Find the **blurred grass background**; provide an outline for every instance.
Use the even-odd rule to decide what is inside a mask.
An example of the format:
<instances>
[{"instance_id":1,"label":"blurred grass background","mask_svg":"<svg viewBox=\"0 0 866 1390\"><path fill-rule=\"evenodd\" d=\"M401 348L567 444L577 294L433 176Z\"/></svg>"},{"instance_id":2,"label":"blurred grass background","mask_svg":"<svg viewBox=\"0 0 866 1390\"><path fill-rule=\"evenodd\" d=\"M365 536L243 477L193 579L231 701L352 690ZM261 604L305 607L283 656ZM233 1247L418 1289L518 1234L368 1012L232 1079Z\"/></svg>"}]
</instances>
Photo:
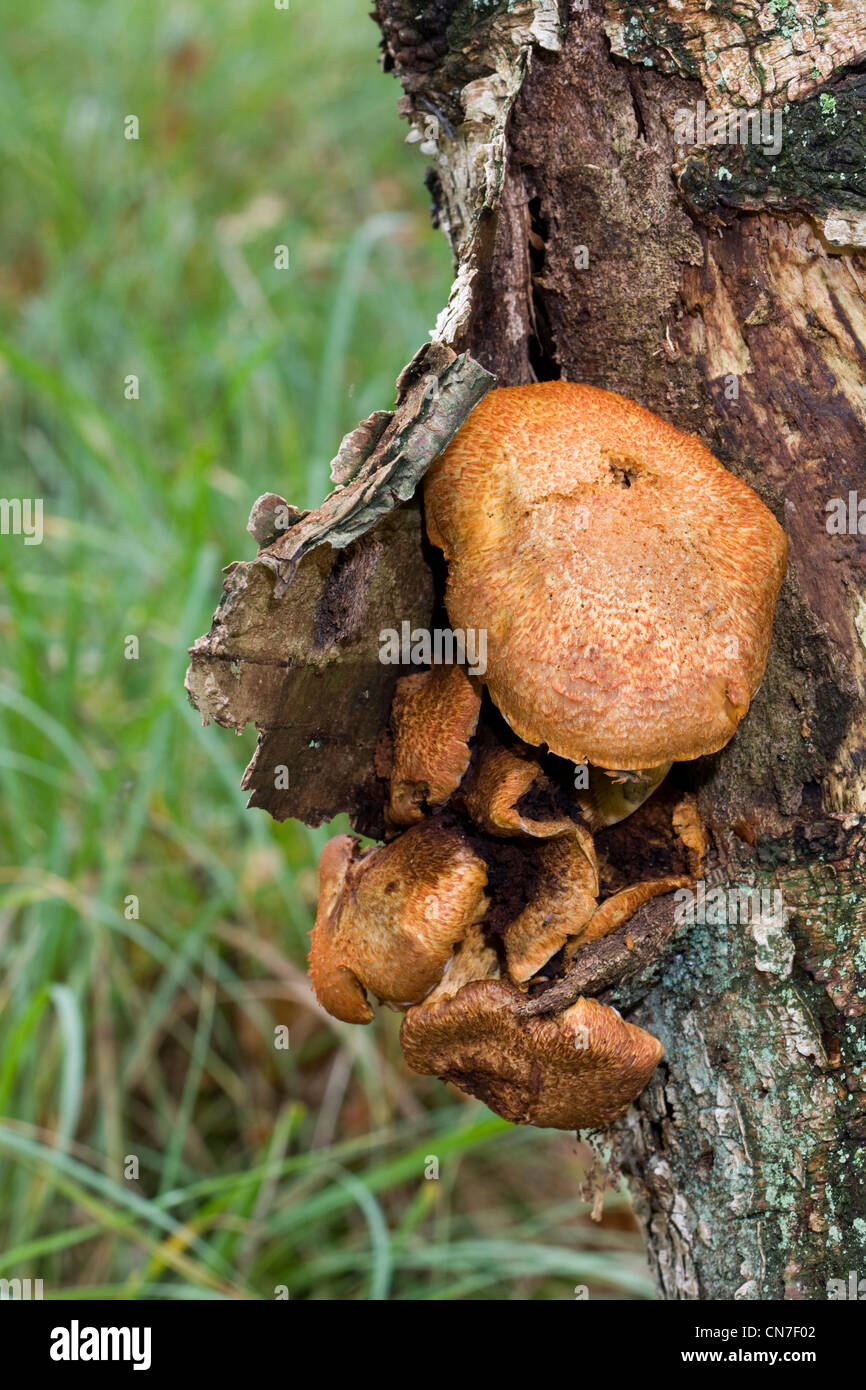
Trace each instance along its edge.
<instances>
[{"instance_id":1,"label":"blurred grass background","mask_svg":"<svg viewBox=\"0 0 866 1390\"><path fill-rule=\"evenodd\" d=\"M324 1018L304 980L305 941L315 912L315 859L328 834L245 811L239 781L255 740L201 727L181 688L188 644L210 625L222 565L254 552L244 527L251 500L271 488L304 507L320 501L340 436L370 410L391 405L396 374L425 338L447 293L451 263L443 237L430 229L421 162L403 143L395 83L377 68L377 33L363 0L274 8L266 1L46 0L28 12L1 0L0 142L5 170L0 222L0 497L43 497L46 535L41 547L0 536L0 1278L42 1277L47 1298L269 1298L283 1285L297 1299L571 1299L578 1284L597 1297L651 1297L643 1250L625 1197L609 1192L600 1225L577 1196L587 1157L571 1136L513 1128L434 1080L412 1077L401 1064L393 1013L360 1030ZM274 1048L274 1027L289 1026L291 1048ZM289 247L289 270L275 269L274 246ZM139 140L124 139L126 116L138 116ZM139 376L139 400L125 399L125 378Z\"/></svg>"}]
</instances>

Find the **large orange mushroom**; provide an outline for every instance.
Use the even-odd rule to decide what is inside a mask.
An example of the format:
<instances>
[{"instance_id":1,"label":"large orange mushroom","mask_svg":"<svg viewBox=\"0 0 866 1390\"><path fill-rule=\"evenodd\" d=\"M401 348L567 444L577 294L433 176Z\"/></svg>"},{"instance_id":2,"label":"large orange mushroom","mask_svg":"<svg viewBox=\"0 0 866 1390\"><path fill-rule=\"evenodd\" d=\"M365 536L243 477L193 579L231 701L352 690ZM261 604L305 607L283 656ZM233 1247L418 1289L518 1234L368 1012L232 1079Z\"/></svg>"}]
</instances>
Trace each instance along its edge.
<instances>
[{"instance_id":1,"label":"large orange mushroom","mask_svg":"<svg viewBox=\"0 0 866 1390\"><path fill-rule=\"evenodd\" d=\"M761 680L769 648L773 608L787 565L786 535L756 493L722 466L703 444L632 401L591 386L554 381L494 390L482 400L424 480L427 533L448 560L446 603L452 625L487 630L488 665L484 679L496 706L520 738L572 760L615 770L645 770L715 752L731 738Z\"/></svg>"}]
</instances>

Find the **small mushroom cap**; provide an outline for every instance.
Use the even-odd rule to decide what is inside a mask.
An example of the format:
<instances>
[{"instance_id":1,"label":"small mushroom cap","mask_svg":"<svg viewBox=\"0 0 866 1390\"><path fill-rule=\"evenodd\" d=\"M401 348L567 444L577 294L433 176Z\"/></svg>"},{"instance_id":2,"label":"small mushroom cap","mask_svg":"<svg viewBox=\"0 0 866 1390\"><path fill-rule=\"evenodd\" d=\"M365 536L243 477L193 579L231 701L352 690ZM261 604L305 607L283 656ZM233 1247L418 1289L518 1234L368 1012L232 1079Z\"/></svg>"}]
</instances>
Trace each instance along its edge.
<instances>
[{"instance_id":1,"label":"small mushroom cap","mask_svg":"<svg viewBox=\"0 0 866 1390\"><path fill-rule=\"evenodd\" d=\"M703 866L703 861L709 847L709 839L699 812L696 797L692 794L685 794L674 808L672 815L672 827L677 837L687 851L691 873L695 879L700 878Z\"/></svg>"},{"instance_id":2,"label":"small mushroom cap","mask_svg":"<svg viewBox=\"0 0 866 1390\"><path fill-rule=\"evenodd\" d=\"M489 979L468 984L454 996L408 1010L401 1028L401 1044L409 1066L420 1073L438 1075L484 1101L496 1113L513 1122L567 1130L601 1128L621 1115L644 1087L664 1052L658 1040L593 999L582 998L559 1015L519 1018L517 1011L525 998L516 987L504 981Z\"/></svg>"},{"instance_id":3,"label":"small mushroom cap","mask_svg":"<svg viewBox=\"0 0 866 1390\"><path fill-rule=\"evenodd\" d=\"M480 692L460 666L435 666L431 670L401 678L398 682L390 714L394 740L389 815L394 825L410 825L423 818L425 804L430 807L441 805L459 786L470 760L469 742L476 730L481 702Z\"/></svg>"},{"instance_id":4,"label":"small mushroom cap","mask_svg":"<svg viewBox=\"0 0 866 1390\"><path fill-rule=\"evenodd\" d=\"M424 479L427 532L448 559L447 609L453 625L486 629L488 662L485 680L498 708L521 739L568 758L610 769L638 770L714 752L729 741L760 683L769 648L773 609L788 561L786 536L756 493L722 466L703 444L632 401L591 386L556 381L494 390L483 399Z\"/></svg>"},{"instance_id":5,"label":"small mushroom cap","mask_svg":"<svg viewBox=\"0 0 866 1390\"><path fill-rule=\"evenodd\" d=\"M374 1017L365 993L368 989L381 1000L404 1006L422 999L439 980L455 946L487 909L485 866L458 831L428 819L387 845L361 853L359 842L349 834L336 837L327 844L320 859L320 894L316 921L310 941L310 974L318 1000L336 1019L364 1024Z\"/></svg>"},{"instance_id":6,"label":"small mushroom cap","mask_svg":"<svg viewBox=\"0 0 866 1390\"><path fill-rule=\"evenodd\" d=\"M467 811L473 822L489 834L502 837L521 836L545 838L574 833L576 823L569 817L556 812L543 819L521 812L517 803L535 786L543 790L551 786L535 756L518 754L502 746L485 750L467 779L464 798Z\"/></svg>"},{"instance_id":7,"label":"small mushroom cap","mask_svg":"<svg viewBox=\"0 0 866 1390\"><path fill-rule=\"evenodd\" d=\"M373 1013L367 1001L365 992L353 970L342 962L351 954L340 948L340 929L348 874L357 861L358 840L347 834L335 837L325 845L319 860L319 894L316 923L311 934L309 957L310 975L318 1001L334 1017L346 1022L365 1023L372 1021Z\"/></svg>"},{"instance_id":8,"label":"small mushroom cap","mask_svg":"<svg viewBox=\"0 0 866 1390\"><path fill-rule=\"evenodd\" d=\"M536 854L537 889L532 898L504 929L504 942L509 976L517 983L527 982L556 954L571 936L578 936L584 931L596 910L596 898L599 890L598 871L591 837L582 838L584 833L543 842Z\"/></svg>"}]
</instances>

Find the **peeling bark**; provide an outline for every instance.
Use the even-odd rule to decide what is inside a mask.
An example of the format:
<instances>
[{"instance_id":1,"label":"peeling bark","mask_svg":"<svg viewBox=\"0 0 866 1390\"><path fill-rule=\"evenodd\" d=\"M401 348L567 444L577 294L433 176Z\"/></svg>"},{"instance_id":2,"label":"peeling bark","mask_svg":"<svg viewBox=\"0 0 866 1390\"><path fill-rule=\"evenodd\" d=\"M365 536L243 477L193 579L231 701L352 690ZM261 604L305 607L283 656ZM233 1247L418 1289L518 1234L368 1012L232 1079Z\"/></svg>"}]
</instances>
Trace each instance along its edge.
<instances>
[{"instance_id":1,"label":"peeling bark","mask_svg":"<svg viewBox=\"0 0 866 1390\"><path fill-rule=\"evenodd\" d=\"M396 410L378 412L345 437L330 470L336 487L318 510L301 513L275 494L264 494L253 506L248 529L261 545L255 561L227 566L224 594L211 629L191 647L186 687L205 724L212 719L239 732L250 722L258 727L257 749L241 783L251 794L248 806L264 808L278 820L293 816L315 826L347 811L357 829L371 836L384 835L387 785L377 774L377 749L387 723L396 680L410 668L380 662L379 633L386 628L431 626L434 598L418 503L410 500L427 466L443 449L494 379L477 364L438 343L423 348L400 376Z\"/></svg>"},{"instance_id":2,"label":"peeling bark","mask_svg":"<svg viewBox=\"0 0 866 1390\"><path fill-rule=\"evenodd\" d=\"M734 902L719 922L704 919L674 931L669 898L647 906L631 926L578 959L581 987L610 1001L663 1041L666 1057L637 1103L606 1139L613 1161L630 1179L663 1297L685 1299L827 1298L828 1280L866 1269L866 943L862 883L866 841L866 587L856 497L866 498L866 290L863 81L866 35L861 0L714 0L589 0L589 5L539 0L378 0L385 66L400 78L411 139L432 162L427 181L455 257L455 283L434 335L436 352L465 354L505 384L560 377L620 391L701 438L729 469L752 484L787 529L792 553L764 684L734 740L716 756L675 770L676 793L693 792L712 839L704 878ZM329 526L302 518L251 566L233 568L213 633L194 647L189 687L202 712L236 728L252 718L263 730L248 776L255 804L315 821L348 807L359 825L380 834L382 797L374 755L399 669L379 666L369 634L403 614L429 622L435 595L413 503L405 503L336 553L324 544ZM729 113L748 106L781 113L786 137L776 165L751 147L680 144L678 118L700 102ZM671 813L663 797L597 838L609 890L656 871ZM357 454L368 461L390 427L375 416L344 449L338 477L356 477ZM780 894L780 911L737 914L747 889ZM837 534L828 525L828 503L855 494L855 521ZM314 746L317 712L325 708L337 757L330 765ZM277 755L296 769L292 792L276 795L269 783ZM406 498L430 459L422 447L397 495ZM476 383L458 392L448 428L471 410ZM315 538L291 575L299 537Z\"/></svg>"},{"instance_id":3,"label":"peeling bark","mask_svg":"<svg viewBox=\"0 0 866 1390\"><path fill-rule=\"evenodd\" d=\"M287 598L277 598L274 573L258 560L229 566L222 599L210 631L193 646L186 686L205 723L211 719L238 732L252 722L258 729L257 748L241 783L251 793L248 806L264 808L279 821L293 816L315 826L347 811L358 830L377 837L383 834L387 785L376 776L376 749L386 723L397 679L410 668L380 664L374 634L402 620L429 627L433 606L431 575L423 561L421 513L415 505L394 512L343 551L319 545L300 561Z\"/></svg>"}]
</instances>

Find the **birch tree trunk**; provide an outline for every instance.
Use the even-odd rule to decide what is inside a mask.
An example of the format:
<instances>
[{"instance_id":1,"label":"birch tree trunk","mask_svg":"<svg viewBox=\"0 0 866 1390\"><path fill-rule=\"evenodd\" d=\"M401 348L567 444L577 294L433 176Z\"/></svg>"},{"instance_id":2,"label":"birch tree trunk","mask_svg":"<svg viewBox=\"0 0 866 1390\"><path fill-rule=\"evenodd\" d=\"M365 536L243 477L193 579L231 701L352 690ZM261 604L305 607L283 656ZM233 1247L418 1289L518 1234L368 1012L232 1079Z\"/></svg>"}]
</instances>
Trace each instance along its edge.
<instances>
[{"instance_id":1,"label":"birch tree trunk","mask_svg":"<svg viewBox=\"0 0 866 1390\"><path fill-rule=\"evenodd\" d=\"M377 0L385 64L400 78L411 138L427 157L435 215L453 247L456 279L429 348L404 381L396 416L364 423L341 452L348 488L385 496L388 430L415 459L402 499L489 383L475 363L505 384L560 377L618 391L701 437L720 460L755 488L789 533L791 558L765 681L736 737L718 756L678 768L675 789L693 791L712 842L704 877L727 894L751 887L781 893L784 913L695 923L651 969L605 996L664 1042L665 1058L648 1088L613 1132L611 1161L629 1178L663 1298L722 1300L834 1297L852 1270L866 1277L866 905L861 887L866 851L866 587L863 570L866 498L866 11L862 0L698 0L585 0ZM314 820L348 807L360 827L376 833L379 817L372 753L398 670L352 667L359 603L384 613L394 587L407 586L413 618L430 610L432 590L412 502L370 528L370 518L336 540L315 512L316 536L349 549L305 551L295 526L247 567L235 567L213 632L194 647L189 687L202 712L236 727L254 717L261 745L246 778L256 805ZM316 695L323 673L334 689L367 684L362 747L346 738L358 710L348 699L332 743L330 782L273 791L274 764L308 759L322 718ZM654 818L637 813L599 845L611 865L644 878L656 855ZM781 117L781 148L704 143L713 112L763 111L767 146ZM312 583L304 620L276 614L280 585ZM449 374L455 390L443 393L432 421L416 384ZM245 615L255 585L267 589L254 624ZM406 419L420 421L420 441L407 445ZM353 576L353 611L346 617L346 570ZM287 699L310 714L285 720Z\"/></svg>"}]
</instances>

